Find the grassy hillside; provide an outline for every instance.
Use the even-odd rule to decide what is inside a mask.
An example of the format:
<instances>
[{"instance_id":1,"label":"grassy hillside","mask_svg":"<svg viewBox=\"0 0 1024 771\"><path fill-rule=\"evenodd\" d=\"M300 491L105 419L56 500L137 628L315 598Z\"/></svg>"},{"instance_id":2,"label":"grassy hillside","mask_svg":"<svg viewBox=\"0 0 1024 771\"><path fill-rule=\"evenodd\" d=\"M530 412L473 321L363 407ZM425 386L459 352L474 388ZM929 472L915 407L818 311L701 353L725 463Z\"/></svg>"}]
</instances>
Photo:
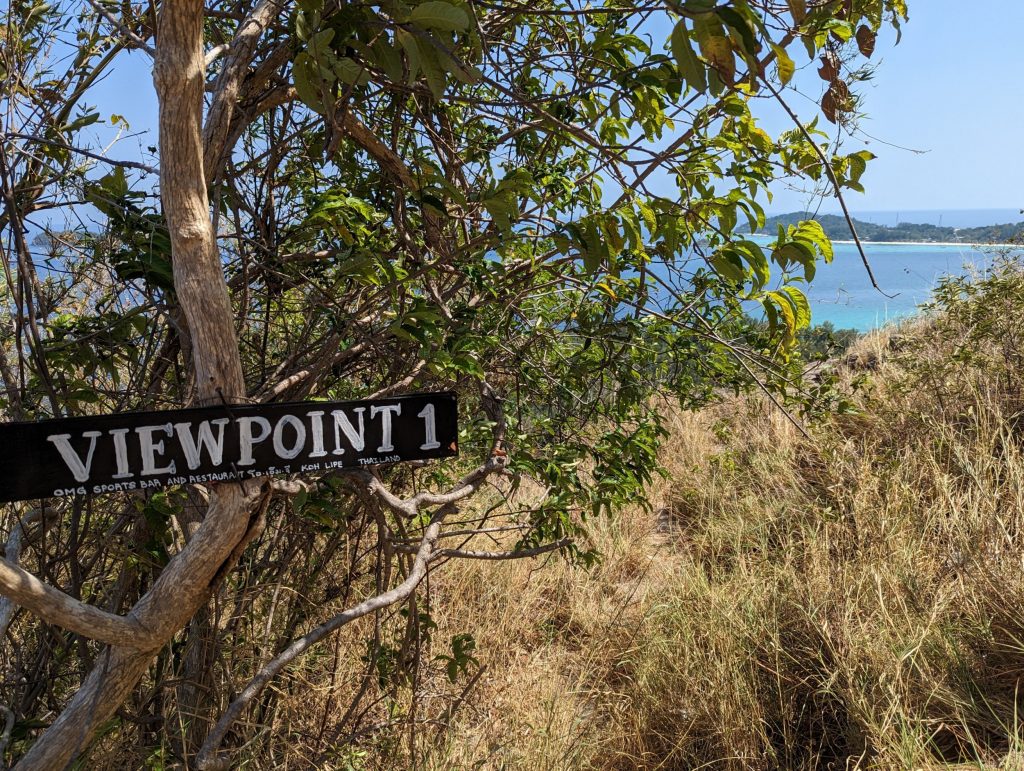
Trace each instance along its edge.
<instances>
[{"instance_id":1,"label":"grassy hillside","mask_svg":"<svg viewBox=\"0 0 1024 771\"><path fill-rule=\"evenodd\" d=\"M860 411L816 426L809 442L759 399L738 399L699 414L678 414L663 458L671 478L654 493L662 508L652 515L639 510L592 533L607 559L589 573L558 563L484 566L453 572L432 587L434 610L452 630L469 626L485 669L450 724L424 732L414 746L426 768L853 768L1024 767L1019 719L1024 655L1024 461L1017 425L1024 406L1024 324L1016 310L1024 305L1024 277L1012 271L970 289L951 283L933 319L862 339L847 358L841 377L856 392Z\"/></svg>"},{"instance_id":2,"label":"grassy hillside","mask_svg":"<svg viewBox=\"0 0 1024 771\"><path fill-rule=\"evenodd\" d=\"M1024 275L1011 268L983 282L946 284L930 317L855 342L836 373L858 410L821 421L804 439L781 414L756 397L734 398L696 414L670 410L673 434L661 452L667 476L651 493L654 510L638 506L613 521L594 520L590 536L605 558L589 570L552 557L501 563L472 560L432 575L425 597L401 611L410 624L430 613L415 652L401 649L367 667L365 639L391 633L368 620L352 626L281 681L275 706L253 716L254 735L237 758L249 768L430 769L766 769L1024 768L1024 737L1020 724L1024 670L1024 452L1018 427L1024 406ZM494 549L502 534L486 534L465 548ZM356 691L364 694L357 714L346 713Z\"/></svg>"}]
</instances>

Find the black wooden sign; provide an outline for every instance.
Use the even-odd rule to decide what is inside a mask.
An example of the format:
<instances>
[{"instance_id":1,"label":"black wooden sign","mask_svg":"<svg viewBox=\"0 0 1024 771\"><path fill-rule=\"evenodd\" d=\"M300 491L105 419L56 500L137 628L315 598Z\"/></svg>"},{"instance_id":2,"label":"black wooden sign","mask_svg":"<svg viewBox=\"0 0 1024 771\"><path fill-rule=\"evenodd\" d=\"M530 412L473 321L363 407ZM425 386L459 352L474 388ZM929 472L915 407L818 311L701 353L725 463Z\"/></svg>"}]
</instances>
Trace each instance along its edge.
<instances>
[{"instance_id":1,"label":"black wooden sign","mask_svg":"<svg viewBox=\"0 0 1024 771\"><path fill-rule=\"evenodd\" d=\"M316 402L219 406L156 412L132 413L0 424L0 501L151 489L169 485L237 481L265 475L322 472L335 469L457 455L457 411L455 394L446 392L351 402Z\"/></svg>"}]
</instances>

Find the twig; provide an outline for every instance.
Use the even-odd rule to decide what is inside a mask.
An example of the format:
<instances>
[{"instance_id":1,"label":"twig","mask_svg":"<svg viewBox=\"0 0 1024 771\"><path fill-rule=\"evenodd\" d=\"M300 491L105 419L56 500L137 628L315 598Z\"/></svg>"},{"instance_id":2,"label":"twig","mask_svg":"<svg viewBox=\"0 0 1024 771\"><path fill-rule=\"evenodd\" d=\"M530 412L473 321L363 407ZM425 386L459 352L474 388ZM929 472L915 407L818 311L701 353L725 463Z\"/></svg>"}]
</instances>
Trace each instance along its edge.
<instances>
[{"instance_id":1,"label":"twig","mask_svg":"<svg viewBox=\"0 0 1024 771\"><path fill-rule=\"evenodd\" d=\"M157 169L144 163L133 161L117 160L77 147L65 142L60 142L39 137L12 132L2 135L3 140L10 138L15 138L64 149L78 154L116 166L141 170L151 174L159 174Z\"/></svg>"},{"instance_id":2,"label":"twig","mask_svg":"<svg viewBox=\"0 0 1024 771\"><path fill-rule=\"evenodd\" d=\"M96 0L88 0L89 4L101 15L109 22L136 47L148 54L151 58L155 58L156 53L154 49L146 43L144 39L130 29L127 25L120 21L115 17Z\"/></svg>"},{"instance_id":3,"label":"twig","mask_svg":"<svg viewBox=\"0 0 1024 771\"><path fill-rule=\"evenodd\" d=\"M777 90L765 79L764 84L787 113L816 153L832 185L837 199L840 205L869 278L872 286L884 296L891 299L896 295L889 295L881 289L876 280L862 243L857 233L853 219L849 211L838 180L828 160L820 148L810 135L803 123Z\"/></svg>"}]
</instances>

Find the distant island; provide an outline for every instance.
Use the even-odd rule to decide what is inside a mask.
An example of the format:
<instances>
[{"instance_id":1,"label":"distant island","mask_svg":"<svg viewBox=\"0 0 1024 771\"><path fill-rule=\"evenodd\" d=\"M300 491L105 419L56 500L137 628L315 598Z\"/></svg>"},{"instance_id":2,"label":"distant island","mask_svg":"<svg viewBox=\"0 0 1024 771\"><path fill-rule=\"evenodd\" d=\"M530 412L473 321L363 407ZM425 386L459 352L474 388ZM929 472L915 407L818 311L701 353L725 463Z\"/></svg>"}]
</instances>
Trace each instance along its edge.
<instances>
[{"instance_id":1,"label":"distant island","mask_svg":"<svg viewBox=\"0 0 1024 771\"><path fill-rule=\"evenodd\" d=\"M1024 222L962 228L939 226L930 224L900 223L894 226L879 225L853 218L859 239L865 242L897 242L995 244L1024 243ZM814 214L807 212L794 212L767 218L764 233L774 235L778 225L787 226L808 219L817 219L830 239L840 241L853 239L849 225L843 216L830 214Z\"/></svg>"}]
</instances>

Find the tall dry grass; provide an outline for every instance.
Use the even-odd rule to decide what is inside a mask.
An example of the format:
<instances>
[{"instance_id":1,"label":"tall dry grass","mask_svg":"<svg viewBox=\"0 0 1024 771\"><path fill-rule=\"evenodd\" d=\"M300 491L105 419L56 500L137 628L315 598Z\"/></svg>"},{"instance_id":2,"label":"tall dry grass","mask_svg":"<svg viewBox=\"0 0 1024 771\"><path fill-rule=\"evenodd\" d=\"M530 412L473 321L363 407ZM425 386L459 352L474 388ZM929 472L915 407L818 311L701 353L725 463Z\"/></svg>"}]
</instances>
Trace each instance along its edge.
<instances>
[{"instance_id":1,"label":"tall dry grass","mask_svg":"<svg viewBox=\"0 0 1024 771\"><path fill-rule=\"evenodd\" d=\"M592 539L606 556L589 572L558 561L455 565L431 581L430 602L438 651L451 634L470 632L483 672L451 713L451 691L436 672L440 719L384 754L368 741L362 767L557 769L655 769L1024 768L1021 679L1024 674L1024 458L1017 426L1024 407L1022 375L1024 280L1010 269L968 298L953 286L932 318L860 340L840 373L846 389L856 389L857 414L833 416L814 427L809 441L759 398L739 398L697 414L672 414L673 433L662 454L670 479L651 493L662 509L654 515L638 508L611 522L593 522ZM420 686L429 705L430 678Z\"/></svg>"},{"instance_id":2,"label":"tall dry grass","mask_svg":"<svg viewBox=\"0 0 1024 771\"><path fill-rule=\"evenodd\" d=\"M812 426L809 440L760 397L735 398L695 414L666 409L672 431L661 455L668 477L650 491L654 511L638 506L613 519L590 520L590 538L605 558L589 570L552 557L503 563L462 561L433 573L416 606L403 609L406 619L430 613L418 651L396 650L407 676L368 676L364 640L375 632L371 621L354 625L274 685L281 696L273 710L252 716L256 738L235 756L247 768L418 769L839 769L1024 768L1021 679L1024 674L1024 457L1019 430L1024 401L1024 276L1009 267L977 282L947 286L929 318L861 339L838 369L841 390L851 396L857 412L827 416ZM452 637L471 634L476 646L453 683L445 673ZM359 716L342 715L357 690L366 689ZM495 548L481 536L466 548Z\"/></svg>"}]
</instances>

